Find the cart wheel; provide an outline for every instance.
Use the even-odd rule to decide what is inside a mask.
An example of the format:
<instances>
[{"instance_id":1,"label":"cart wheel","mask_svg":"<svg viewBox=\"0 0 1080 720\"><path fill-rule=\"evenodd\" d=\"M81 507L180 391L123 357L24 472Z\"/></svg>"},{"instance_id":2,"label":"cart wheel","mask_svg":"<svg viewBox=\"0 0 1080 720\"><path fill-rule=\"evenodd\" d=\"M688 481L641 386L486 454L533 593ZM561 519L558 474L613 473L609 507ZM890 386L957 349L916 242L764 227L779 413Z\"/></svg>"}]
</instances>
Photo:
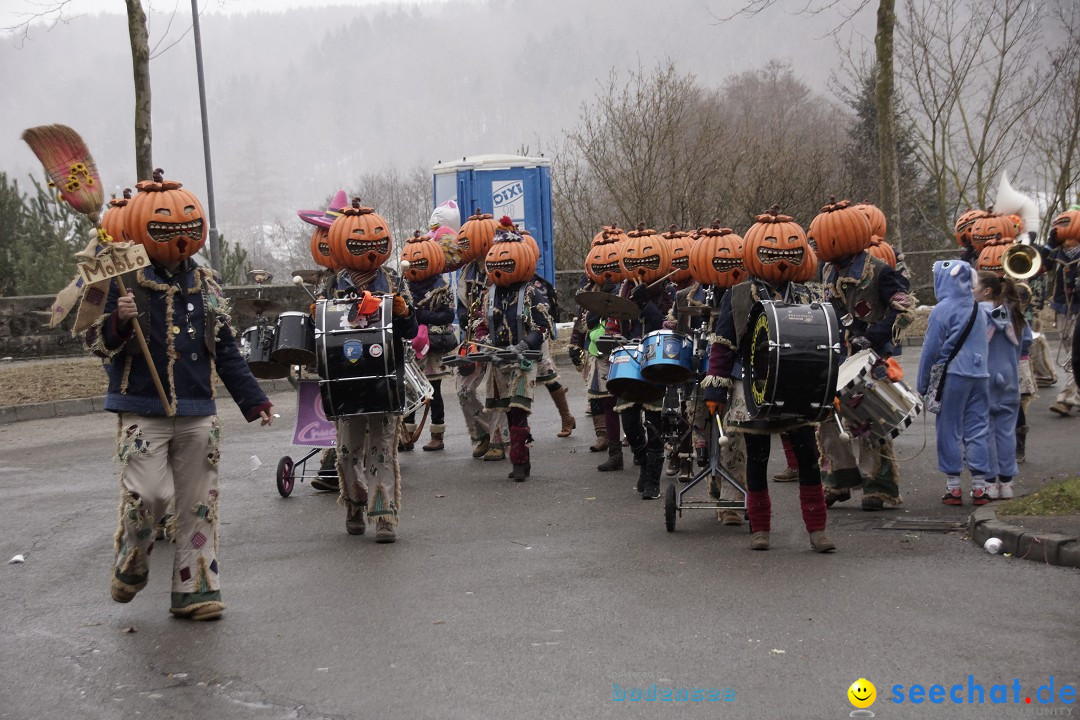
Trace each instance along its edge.
<instances>
[{"instance_id":1,"label":"cart wheel","mask_svg":"<svg viewBox=\"0 0 1080 720\"><path fill-rule=\"evenodd\" d=\"M280 460L277 467L276 475L277 489L282 497L289 497L294 487L294 466L292 458L288 456L284 456Z\"/></svg>"},{"instance_id":2,"label":"cart wheel","mask_svg":"<svg viewBox=\"0 0 1080 720\"><path fill-rule=\"evenodd\" d=\"M674 532L676 523L676 512L677 508L676 491L676 487L674 483L669 483L666 490L665 497L665 524L668 532Z\"/></svg>"}]
</instances>

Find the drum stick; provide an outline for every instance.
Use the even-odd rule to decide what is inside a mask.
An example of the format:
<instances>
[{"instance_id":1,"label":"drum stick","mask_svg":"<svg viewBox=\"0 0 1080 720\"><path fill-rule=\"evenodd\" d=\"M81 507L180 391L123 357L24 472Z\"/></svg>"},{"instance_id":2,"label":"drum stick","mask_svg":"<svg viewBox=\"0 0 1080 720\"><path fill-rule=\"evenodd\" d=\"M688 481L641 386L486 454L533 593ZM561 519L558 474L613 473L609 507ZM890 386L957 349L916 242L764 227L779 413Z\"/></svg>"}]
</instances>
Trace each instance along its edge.
<instances>
[{"instance_id":1,"label":"drum stick","mask_svg":"<svg viewBox=\"0 0 1080 720\"><path fill-rule=\"evenodd\" d=\"M666 280L673 275L680 271L677 267L664 276L650 283L647 287L651 288L662 282Z\"/></svg>"},{"instance_id":2,"label":"drum stick","mask_svg":"<svg viewBox=\"0 0 1080 720\"><path fill-rule=\"evenodd\" d=\"M730 443L730 437L725 433L720 412L715 414L719 436L717 441L718 447L723 447Z\"/></svg>"},{"instance_id":3,"label":"drum stick","mask_svg":"<svg viewBox=\"0 0 1080 720\"><path fill-rule=\"evenodd\" d=\"M317 301L316 297L306 285L302 277L298 275L294 275L292 279L293 284L303 288L312 299L313 301Z\"/></svg>"},{"instance_id":4,"label":"drum stick","mask_svg":"<svg viewBox=\"0 0 1080 720\"><path fill-rule=\"evenodd\" d=\"M839 432L839 439L844 442L848 442L851 438L850 434L845 429L842 424L842 422L838 412L834 408L832 415L837 425Z\"/></svg>"},{"instance_id":5,"label":"drum stick","mask_svg":"<svg viewBox=\"0 0 1080 720\"><path fill-rule=\"evenodd\" d=\"M167 417L172 417L176 414L169 402L140 325L137 318L132 321L134 332L147 365L156 390ZM120 295L126 295L127 291L121 275L117 275L115 278Z\"/></svg>"}]
</instances>

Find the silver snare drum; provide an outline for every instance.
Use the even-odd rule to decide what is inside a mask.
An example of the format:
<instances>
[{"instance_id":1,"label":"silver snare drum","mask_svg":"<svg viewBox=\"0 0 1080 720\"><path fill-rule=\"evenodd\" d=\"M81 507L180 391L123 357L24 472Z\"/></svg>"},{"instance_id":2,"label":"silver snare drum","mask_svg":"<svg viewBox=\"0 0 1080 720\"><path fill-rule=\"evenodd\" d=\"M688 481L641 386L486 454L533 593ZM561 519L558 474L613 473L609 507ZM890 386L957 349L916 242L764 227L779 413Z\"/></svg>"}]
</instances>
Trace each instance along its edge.
<instances>
[{"instance_id":1,"label":"silver snare drum","mask_svg":"<svg viewBox=\"0 0 1080 720\"><path fill-rule=\"evenodd\" d=\"M840 367L837 384L838 406L839 412L856 436L868 436L881 444L899 436L923 410L923 400L900 380L894 381L888 377L886 361L878 356L873 350L865 349L848 358Z\"/></svg>"}]
</instances>

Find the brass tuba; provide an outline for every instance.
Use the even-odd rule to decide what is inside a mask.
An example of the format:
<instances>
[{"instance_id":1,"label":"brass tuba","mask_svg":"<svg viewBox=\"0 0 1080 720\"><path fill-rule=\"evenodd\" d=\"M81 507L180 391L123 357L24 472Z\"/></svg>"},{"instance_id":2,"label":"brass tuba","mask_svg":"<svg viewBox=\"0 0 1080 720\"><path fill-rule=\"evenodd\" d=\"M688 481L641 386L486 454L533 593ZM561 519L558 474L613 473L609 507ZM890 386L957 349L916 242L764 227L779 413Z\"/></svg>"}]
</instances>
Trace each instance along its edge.
<instances>
[{"instance_id":1,"label":"brass tuba","mask_svg":"<svg viewBox=\"0 0 1080 720\"><path fill-rule=\"evenodd\" d=\"M1022 282L1035 276L1041 270L1042 258L1037 249L1031 245L1025 244L1013 244L1008 247L1001 256L1001 263L1005 274L1014 281Z\"/></svg>"}]
</instances>

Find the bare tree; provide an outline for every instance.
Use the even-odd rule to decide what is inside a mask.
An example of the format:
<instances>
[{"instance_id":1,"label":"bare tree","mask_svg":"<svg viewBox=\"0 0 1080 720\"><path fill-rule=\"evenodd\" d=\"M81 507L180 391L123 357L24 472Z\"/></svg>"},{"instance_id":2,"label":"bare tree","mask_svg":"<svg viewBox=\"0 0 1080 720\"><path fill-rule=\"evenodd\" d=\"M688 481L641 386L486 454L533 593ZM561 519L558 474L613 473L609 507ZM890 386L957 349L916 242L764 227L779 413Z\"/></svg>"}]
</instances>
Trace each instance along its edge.
<instances>
[{"instance_id":1,"label":"bare tree","mask_svg":"<svg viewBox=\"0 0 1080 720\"><path fill-rule=\"evenodd\" d=\"M1021 165L1032 150L1031 134L1024 129L1050 90L1056 71L1046 60L1041 41L1042 6L1036 0L1006 0L955 2L932 0L905 0L905 20L901 26L900 45L905 120L915 129L917 157L936 188L937 226L948 235L958 211L965 207L986 207L1001 171Z\"/></svg>"}]
</instances>

